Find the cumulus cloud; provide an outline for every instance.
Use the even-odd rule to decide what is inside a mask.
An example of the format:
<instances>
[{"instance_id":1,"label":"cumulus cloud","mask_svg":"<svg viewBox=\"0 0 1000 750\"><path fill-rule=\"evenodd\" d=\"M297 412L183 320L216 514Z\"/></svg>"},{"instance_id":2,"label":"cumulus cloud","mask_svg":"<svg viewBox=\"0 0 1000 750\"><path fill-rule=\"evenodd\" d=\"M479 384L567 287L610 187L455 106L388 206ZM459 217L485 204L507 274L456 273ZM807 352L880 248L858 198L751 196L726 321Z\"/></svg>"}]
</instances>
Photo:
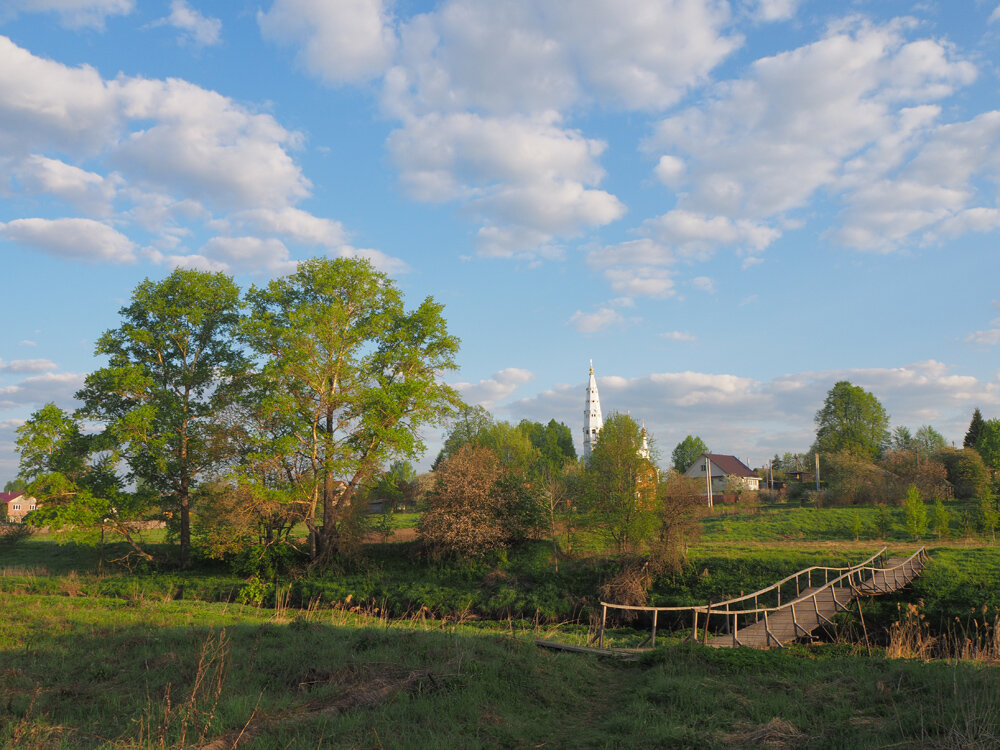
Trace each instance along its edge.
<instances>
[{"instance_id":1,"label":"cumulus cloud","mask_svg":"<svg viewBox=\"0 0 1000 750\"><path fill-rule=\"evenodd\" d=\"M57 14L62 25L69 28L91 28L104 30L106 19L110 16L130 14L135 6L134 0L7 0L4 7L0 12L0 19L4 15L15 15L19 13L52 13Z\"/></svg>"},{"instance_id":2,"label":"cumulus cloud","mask_svg":"<svg viewBox=\"0 0 1000 750\"><path fill-rule=\"evenodd\" d=\"M56 369L56 365L52 361L45 359L15 360L7 362L0 358L0 372L7 373L17 374L38 373Z\"/></svg>"},{"instance_id":3,"label":"cumulus cloud","mask_svg":"<svg viewBox=\"0 0 1000 750\"><path fill-rule=\"evenodd\" d=\"M107 178L99 174L85 170L59 160L33 154L14 166L13 172L21 186L28 193L52 195L81 210L93 215L106 216L111 213L111 202L116 192L116 180Z\"/></svg>"},{"instance_id":4,"label":"cumulus cloud","mask_svg":"<svg viewBox=\"0 0 1000 750\"><path fill-rule=\"evenodd\" d=\"M402 184L414 199L429 201L462 200L492 228L484 243L490 255L510 255L550 243L555 236L574 235L586 228L602 226L624 215L624 205L613 195L597 188L605 173L596 160L605 148L604 142L583 137L581 133L558 126L552 114L538 118L510 117L484 117L471 113L435 114L412 120L389 136L388 149L399 171Z\"/></svg>"},{"instance_id":5,"label":"cumulus cloud","mask_svg":"<svg viewBox=\"0 0 1000 750\"><path fill-rule=\"evenodd\" d=\"M168 16L153 23L153 26L168 25L181 31L180 39L182 43L194 45L200 47L215 45L219 43L222 24L219 19L207 17L191 7L185 0L172 0L170 7L171 11Z\"/></svg>"},{"instance_id":6,"label":"cumulus cloud","mask_svg":"<svg viewBox=\"0 0 1000 750\"><path fill-rule=\"evenodd\" d=\"M135 245L128 237L106 224L91 219L69 218L53 219L30 218L16 220L0 225L0 237L32 249L38 250L51 255L92 262L104 261L129 263L136 259Z\"/></svg>"},{"instance_id":7,"label":"cumulus cloud","mask_svg":"<svg viewBox=\"0 0 1000 750\"><path fill-rule=\"evenodd\" d=\"M814 416L830 388L840 380L847 380L872 392L885 405L893 424L913 426L931 424L949 439L960 443L973 407L1000 407L1000 384L958 374L942 362L930 360L895 368L810 371L761 380L726 374L691 372L661 372L633 378L605 376L597 378L604 412L629 412L634 418L643 420L667 456L671 448L688 434L700 435L716 451L750 459L751 465L763 465L775 452L805 451L815 436ZM509 404L505 410L515 419L555 419L567 423L576 436L584 397L584 383L560 386Z\"/></svg>"},{"instance_id":8,"label":"cumulus cloud","mask_svg":"<svg viewBox=\"0 0 1000 750\"><path fill-rule=\"evenodd\" d=\"M595 333L606 329L612 326L622 326L630 322L620 312L610 305L602 305L595 311L586 313L578 310L571 316L568 322L581 333Z\"/></svg>"},{"instance_id":9,"label":"cumulus cloud","mask_svg":"<svg viewBox=\"0 0 1000 750\"><path fill-rule=\"evenodd\" d=\"M70 404L75 393L83 386L85 375L73 373L45 373L45 374L29 377L13 385L0 386L0 409L8 409L23 406L37 407L51 401L62 404Z\"/></svg>"},{"instance_id":10,"label":"cumulus cloud","mask_svg":"<svg viewBox=\"0 0 1000 750\"><path fill-rule=\"evenodd\" d=\"M299 46L298 61L309 71L331 84L357 83L366 81L381 74L391 62L397 40L388 11L382 0L342 0L332 3L321 0L275 0L269 11L258 13L258 22L264 37L279 43Z\"/></svg>"},{"instance_id":11,"label":"cumulus cloud","mask_svg":"<svg viewBox=\"0 0 1000 750\"><path fill-rule=\"evenodd\" d=\"M516 391L518 387L531 381L534 375L531 371L519 368L507 368L496 373L490 378L473 383L461 382L453 385L461 394L463 399L469 404L478 405L489 408L500 402L505 400Z\"/></svg>"},{"instance_id":12,"label":"cumulus cloud","mask_svg":"<svg viewBox=\"0 0 1000 750\"><path fill-rule=\"evenodd\" d=\"M877 191L873 184L901 160L939 112L931 103L974 81L977 70L942 43L932 40L907 41L902 23L875 26L854 19L835 26L825 38L793 50L757 60L744 78L717 84L711 98L660 121L645 147L659 156L656 176L680 190L677 208L648 223L646 230L663 243L677 243L688 252L699 253L716 246L746 245L758 252L780 236L779 216L807 205L820 189ZM898 223L872 224L876 212L868 213L868 227L873 233L888 228L902 235L928 224L921 212L925 203L934 199L913 194ZM846 235L853 243L867 241L860 231L848 229ZM861 207L867 203L861 193L847 197Z\"/></svg>"}]
</instances>

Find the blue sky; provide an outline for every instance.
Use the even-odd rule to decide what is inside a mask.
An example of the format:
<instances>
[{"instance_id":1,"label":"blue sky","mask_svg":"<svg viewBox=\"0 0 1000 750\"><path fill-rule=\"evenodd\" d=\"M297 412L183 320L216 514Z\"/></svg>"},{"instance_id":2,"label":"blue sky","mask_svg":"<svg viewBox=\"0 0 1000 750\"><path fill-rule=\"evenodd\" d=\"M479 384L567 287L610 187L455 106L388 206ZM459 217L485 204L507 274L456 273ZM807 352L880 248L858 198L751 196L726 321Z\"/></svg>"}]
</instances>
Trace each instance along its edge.
<instances>
[{"instance_id":1,"label":"blue sky","mask_svg":"<svg viewBox=\"0 0 1000 750\"><path fill-rule=\"evenodd\" d=\"M759 466L776 452L806 450L813 439L813 416L833 383L845 378L876 393L897 425L930 425L960 443L974 407L1000 417L998 257L1000 146L997 58L1000 6L992 2L811 2L807 0L456 0L435 3L412 0L228 0L0 0L0 257L5 305L0 333L0 481L16 474L15 429L49 399L68 408L86 373L98 365L92 347L140 280L165 276L175 266L227 270L243 285L264 283L308 256L364 255L397 279L412 304L429 294L445 304L450 327L464 341L454 385L504 419L564 420L580 438L588 360L594 359L605 414L618 409L644 420L665 456L688 433Z\"/></svg>"}]
</instances>

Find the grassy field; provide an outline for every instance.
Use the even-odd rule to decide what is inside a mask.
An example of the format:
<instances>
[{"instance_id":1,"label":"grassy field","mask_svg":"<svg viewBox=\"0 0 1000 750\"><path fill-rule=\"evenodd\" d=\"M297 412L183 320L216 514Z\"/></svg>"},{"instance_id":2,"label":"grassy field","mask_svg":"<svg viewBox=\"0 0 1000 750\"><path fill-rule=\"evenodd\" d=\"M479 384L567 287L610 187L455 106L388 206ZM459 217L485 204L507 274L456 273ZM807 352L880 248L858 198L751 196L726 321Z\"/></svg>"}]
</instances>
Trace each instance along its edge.
<instances>
[{"instance_id":1,"label":"grassy field","mask_svg":"<svg viewBox=\"0 0 1000 750\"><path fill-rule=\"evenodd\" d=\"M0 743L27 748L229 748L240 748L531 747L760 747L864 748L869 747L995 747L1000 740L999 669L971 664L859 658L850 647L795 648L785 652L718 651L671 644L634 663L538 649L526 639L537 633L414 619L396 621L328 609L291 613L235 605L5 594L0 597Z\"/></svg>"},{"instance_id":2,"label":"grassy field","mask_svg":"<svg viewBox=\"0 0 1000 750\"><path fill-rule=\"evenodd\" d=\"M553 563L550 545L541 541L488 561L431 565L412 542L367 545L364 559L328 574L246 581L219 564L202 561L190 572L142 567L129 572L107 562L123 550L111 543L102 551L40 535L0 552L0 746L35 748L117 748L512 747L893 747L1000 747L1000 669L995 648L982 663L887 659L888 631L903 618L929 655L935 643L960 640L1000 614L1000 548L975 539L910 540L895 517L885 539L856 534L858 515L877 526L879 510L776 507L709 517L684 569L655 580L649 596L656 605L685 605L755 589L809 565L848 565L888 545L898 554L928 543L933 563L905 594L864 605L875 656L862 655L856 622L844 617L836 633L844 643L767 652L710 650L681 643L683 633L659 633L660 648L632 662L538 649L534 637L582 645L589 641L600 584L617 571L617 560L595 555ZM607 642L614 647L633 647L646 635L642 621L610 629Z\"/></svg>"}]
</instances>

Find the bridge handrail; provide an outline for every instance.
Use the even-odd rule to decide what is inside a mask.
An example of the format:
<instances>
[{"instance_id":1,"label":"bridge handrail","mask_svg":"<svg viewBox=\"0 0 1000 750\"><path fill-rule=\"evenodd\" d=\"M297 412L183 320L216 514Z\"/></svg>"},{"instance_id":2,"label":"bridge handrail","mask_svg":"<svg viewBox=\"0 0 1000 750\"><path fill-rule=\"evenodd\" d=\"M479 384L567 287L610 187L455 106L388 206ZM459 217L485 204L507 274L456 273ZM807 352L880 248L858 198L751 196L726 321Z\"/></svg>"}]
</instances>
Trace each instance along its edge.
<instances>
[{"instance_id":1,"label":"bridge handrail","mask_svg":"<svg viewBox=\"0 0 1000 750\"><path fill-rule=\"evenodd\" d=\"M600 604L609 608L641 611L676 612L691 611L695 609L703 611L710 606L714 609L759 597L803 575L807 575L813 571L821 571L829 573L846 573L866 566L883 555L887 549L886 545L881 550L865 560L854 565L845 567L813 566L799 571L758 591L738 597L711 603L711 605L689 605L669 607L653 607L608 603L601 601Z\"/></svg>"},{"instance_id":2,"label":"bridge handrail","mask_svg":"<svg viewBox=\"0 0 1000 750\"><path fill-rule=\"evenodd\" d=\"M922 546L909 557L891 568L877 568L866 564L882 555L886 548L862 563L848 568L833 569L843 572L840 576L805 594L800 593L796 584L797 596L782 605L778 588L778 606L740 610L731 610L728 605L757 596L795 578L803 573L816 569L830 569L817 566L798 573L751 595L716 603L710 602L706 605L691 605L684 607L655 607L617 604L602 602L602 618L598 637L602 647L608 608L654 613L650 639L654 648L656 643L657 617L660 612L691 612L693 616L692 639L698 642L698 615L704 613L704 643L708 642L709 632L708 625L712 614L725 615L727 632L731 634L735 645L743 645L738 641L739 615L754 615L757 622L762 613L768 640L774 639L780 647L782 643L772 634L768 626L768 614L790 608L797 631L799 627L795 617L795 606L811 600L819 618L818 595L830 589L835 604L841 609L846 609L846 605L838 601L835 587L846 579L853 594L862 593L859 589L865 583L859 575L863 572L871 572L871 594L880 593L875 583L877 574L881 573L886 585L885 593L900 588L895 573L902 570L904 587L908 582L905 567L910 564L910 573L915 577L918 573L914 567L913 560L919 557L920 569L925 567L927 558L926 549ZM893 588L888 587L888 573L893 573ZM859 583L853 582L856 576Z\"/></svg>"},{"instance_id":3,"label":"bridge handrail","mask_svg":"<svg viewBox=\"0 0 1000 750\"><path fill-rule=\"evenodd\" d=\"M850 586L856 590L859 586L849 579L858 572L865 571L885 574L900 570L905 571L905 566L912 565L913 558L921 557L921 563L926 555L925 547L921 547L907 559L892 568L859 567L845 573L836 579L830 581L812 592L805 594L778 606L743 610L717 609L715 604L710 605L713 612L735 615L770 613L782 610L814 598L822 592L847 578ZM710 608L706 605L698 607L699 612L706 612Z\"/></svg>"}]
</instances>

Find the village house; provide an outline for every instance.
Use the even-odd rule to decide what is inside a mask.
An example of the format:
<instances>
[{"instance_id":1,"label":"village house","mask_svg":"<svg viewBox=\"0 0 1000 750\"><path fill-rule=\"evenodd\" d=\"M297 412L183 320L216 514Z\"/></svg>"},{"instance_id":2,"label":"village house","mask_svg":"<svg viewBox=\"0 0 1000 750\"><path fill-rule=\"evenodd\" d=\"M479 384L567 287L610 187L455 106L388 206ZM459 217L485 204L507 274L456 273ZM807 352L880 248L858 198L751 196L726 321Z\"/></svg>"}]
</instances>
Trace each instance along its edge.
<instances>
[{"instance_id":1,"label":"village house","mask_svg":"<svg viewBox=\"0 0 1000 750\"><path fill-rule=\"evenodd\" d=\"M37 505L35 498L29 496L22 492L0 492L0 502L4 503L6 507L6 521L11 522L20 523L27 514L36 509Z\"/></svg>"},{"instance_id":2,"label":"village house","mask_svg":"<svg viewBox=\"0 0 1000 750\"><path fill-rule=\"evenodd\" d=\"M706 478L708 471L711 471L712 493L721 495L732 491L734 483L742 484L745 491L757 491L760 487L761 478L744 463L734 456L730 455L705 453L701 455L685 472L685 476L702 480L703 487L702 494L707 494L708 490Z\"/></svg>"}]
</instances>

